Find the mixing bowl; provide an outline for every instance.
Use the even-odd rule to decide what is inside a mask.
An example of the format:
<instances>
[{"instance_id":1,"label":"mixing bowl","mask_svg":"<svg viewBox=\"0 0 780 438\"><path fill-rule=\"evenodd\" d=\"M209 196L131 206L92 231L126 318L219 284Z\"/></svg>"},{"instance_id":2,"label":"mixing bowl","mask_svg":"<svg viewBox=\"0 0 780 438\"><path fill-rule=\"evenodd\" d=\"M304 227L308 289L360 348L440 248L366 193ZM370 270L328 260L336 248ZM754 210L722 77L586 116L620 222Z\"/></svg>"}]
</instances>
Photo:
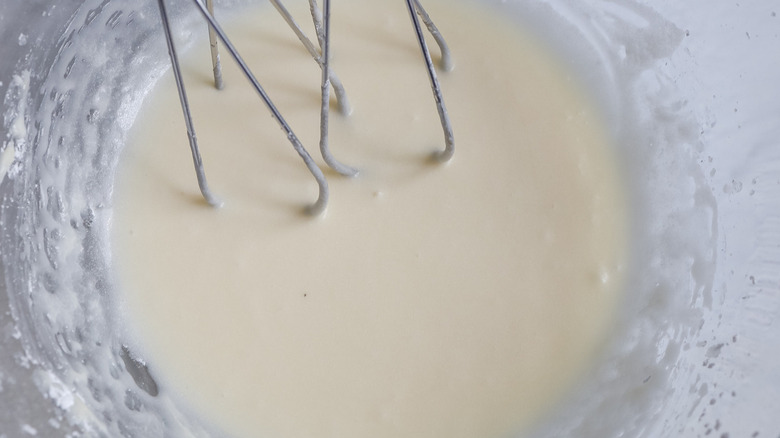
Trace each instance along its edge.
<instances>
[{"instance_id":1,"label":"mixing bowl","mask_svg":"<svg viewBox=\"0 0 780 438\"><path fill-rule=\"evenodd\" d=\"M561 403L525 434L538 437L780 436L780 374L780 286L780 86L780 19L774 2L638 0L615 2L604 0L482 0L485 8L498 8L538 38L586 85L610 122L626 186L631 196L633 249L625 297L607 343L598 360ZM156 385L148 364L129 347L117 308L110 239L113 177L124 142L145 97L169 67L155 2L86 1L74 2L29 1L0 3L0 96L4 99L0 167L0 436L220 436L218 431ZM182 48L203 25L188 1L170 1ZM219 3L225 14L250 2L236 0Z\"/></svg>"}]
</instances>

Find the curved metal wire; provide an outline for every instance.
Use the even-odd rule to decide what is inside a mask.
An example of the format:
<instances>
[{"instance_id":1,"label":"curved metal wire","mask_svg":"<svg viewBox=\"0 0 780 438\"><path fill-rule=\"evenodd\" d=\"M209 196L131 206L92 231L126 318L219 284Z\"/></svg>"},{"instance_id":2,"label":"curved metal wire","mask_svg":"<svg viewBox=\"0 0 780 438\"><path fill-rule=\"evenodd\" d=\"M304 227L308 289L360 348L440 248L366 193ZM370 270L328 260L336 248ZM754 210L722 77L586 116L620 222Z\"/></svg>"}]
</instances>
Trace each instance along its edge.
<instances>
[{"instance_id":1,"label":"curved metal wire","mask_svg":"<svg viewBox=\"0 0 780 438\"><path fill-rule=\"evenodd\" d=\"M340 162L330 153L328 137L330 90L333 86L342 114L350 114L351 107L341 82L331 69L330 60L330 0L323 0L322 10L315 0L309 0L311 13L319 44L319 50L315 47L279 0L270 0L321 68L320 150L325 163L342 175L353 176L358 175L358 170ZM329 196L329 187L324 175L231 42L213 15L213 0L192 0L209 24L209 36L215 85L220 90L223 86L221 63L217 39L221 40L228 52L259 95L318 184L319 192L317 200L305 210L312 215L319 215L326 209ZM454 136L435 68L420 23L420 17L437 43L441 53L440 67L447 72L453 68L450 50L438 29L422 6L419 0L406 0L414 31L424 59L445 138L445 149L434 153L439 161L448 161L454 155ZM193 123L186 92L164 0L158 0L159 9L184 118L199 187L204 199L213 206L217 207L223 204L209 189Z\"/></svg>"}]
</instances>

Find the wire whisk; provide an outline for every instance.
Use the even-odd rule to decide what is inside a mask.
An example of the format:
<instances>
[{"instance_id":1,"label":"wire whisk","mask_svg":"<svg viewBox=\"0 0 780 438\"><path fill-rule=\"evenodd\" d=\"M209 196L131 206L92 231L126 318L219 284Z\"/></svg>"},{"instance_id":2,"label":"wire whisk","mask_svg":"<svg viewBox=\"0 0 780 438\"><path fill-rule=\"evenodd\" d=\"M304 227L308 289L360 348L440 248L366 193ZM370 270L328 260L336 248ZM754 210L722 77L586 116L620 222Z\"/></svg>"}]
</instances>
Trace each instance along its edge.
<instances>
[{"instance_id":1,"label":"wire whisk","mask_svg":"<svg viewBox=\"0 0 780 438\"><path fill-rule=\"evenodd\" d=\"M316 46L304 33L302 29L280 0L269 0L280 14L321 69L321 100L319 148L323 159L328 166L340 174L349 177L358 176L359 170L343 163L334 157L329 148L328 133L330 106L330 93L332 88L341 114L349 115L352 111L344 86L331 67L331 19L330 0L322 0L322 8L317 4L317 0L308 0L317 40ZM318 184L319 191L317 200L306 208L307 214L318 215L325 211L329 196L329 187L323 172L315 162L230 40L214 16L213 0L191 0L208 23L211 54L215 88L220 89L224 86L219 45L220 41L262 100ZM444 135L444 149L435 152L434 157L441 162L447 161L454 155L454 137L451 124L443 98L437 74L420 21L423 23L438 45L441 55L439 68L449 72L453 67L451 52L446 42L419 0L405 0L415 35L424 59ZM182 109L199 188L204 199L212 206L219 207L223 203L209 188L198 144L183 78L173 37L165 0L158 0L158 6Z\"/></svg>"}]
</instances>

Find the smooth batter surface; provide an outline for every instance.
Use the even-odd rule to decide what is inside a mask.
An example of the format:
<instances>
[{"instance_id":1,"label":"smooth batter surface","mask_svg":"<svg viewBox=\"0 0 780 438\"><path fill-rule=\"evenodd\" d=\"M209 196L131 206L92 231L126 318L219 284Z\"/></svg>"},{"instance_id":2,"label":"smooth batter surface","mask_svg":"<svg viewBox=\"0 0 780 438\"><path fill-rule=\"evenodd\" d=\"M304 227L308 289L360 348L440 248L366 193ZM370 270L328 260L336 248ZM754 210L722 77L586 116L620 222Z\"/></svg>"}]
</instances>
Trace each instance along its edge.
<instances>
[{"instance_id":1,"label":"smooth batter surface","mask_svg":"<svg viewBox=\"0 0 780 438\"><path fill-rule=\"evenodd\" d=\"M608 139L598 115L571 78L513 26L470 6L430 1L424 3L453 48L457 69L441 76L445 100L453 119L457 149L453 161L441 166L426 159L444 143L428 82L403 1L340 1L333 5L334 67L343 80L356 111L348 118L331 113L331 149L340 160L362 169L358 179L345 179L328 171L332 198L325 218L311 219L299 211L316 198L316 185L259 99L225 56L227 89L219 93L211 87L207 43L198 49L185 68L197 131L211 187L226 203L219 211L206 206L198 191L172 77L164 78L128 148L115 192L114 251L129 324L163 390L173 390L207 418L235 436L281 438L500 437L522 428L552 406L588 364L606 334L620 289L625 252L626 212ZM226 29L311 154L317 156L320 71L271 6Z\"/></svg>"}]
</instances>

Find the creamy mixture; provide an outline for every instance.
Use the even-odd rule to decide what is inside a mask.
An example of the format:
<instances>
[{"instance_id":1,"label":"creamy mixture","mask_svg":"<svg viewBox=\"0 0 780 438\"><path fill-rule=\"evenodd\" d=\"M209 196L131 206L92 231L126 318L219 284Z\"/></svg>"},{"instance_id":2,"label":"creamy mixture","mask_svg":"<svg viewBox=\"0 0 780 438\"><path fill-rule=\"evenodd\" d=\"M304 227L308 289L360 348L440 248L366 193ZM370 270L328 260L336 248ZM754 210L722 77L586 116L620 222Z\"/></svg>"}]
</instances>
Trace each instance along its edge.
<instances>
[{"instance_id":1,"label":"creamy mixture","mask_svg":"<svg viewBox=\"0 0 780 438\"><path fill-rule=\"evenodd\" d=\"M336 1L333 7L333 66L345 85L355 111L351 116L331 115L331 150L341 160L362 170L354 180L327 171L332 197L325 217L311 219L300 211L316 198L316 184L247 82L224 53L226 90L211 87L208 46L204 42L185 62L188 90L206 170L213 191L226 202L214 210L200 198L172 77L165 77L145 111L126 150L115 193L114 258L123 287L127 322L162 391L171 391L219 427L236 436L281 438L500 437L529 425L557 401L595 357L608 329L622 284L626 239L625 205L608 137L598 112L575 82L547 53L512 24L466 4L424 1L454 52L456 68L440 77L455 131L456 151L451 163L430 163L429 154L443 147L442 134L424 67L403 1ZM230 36L311 154L317 156L320 69L270 5L226 27ZM298 21L308 24L304 4Z\"/></svg>"}]
</instances>

